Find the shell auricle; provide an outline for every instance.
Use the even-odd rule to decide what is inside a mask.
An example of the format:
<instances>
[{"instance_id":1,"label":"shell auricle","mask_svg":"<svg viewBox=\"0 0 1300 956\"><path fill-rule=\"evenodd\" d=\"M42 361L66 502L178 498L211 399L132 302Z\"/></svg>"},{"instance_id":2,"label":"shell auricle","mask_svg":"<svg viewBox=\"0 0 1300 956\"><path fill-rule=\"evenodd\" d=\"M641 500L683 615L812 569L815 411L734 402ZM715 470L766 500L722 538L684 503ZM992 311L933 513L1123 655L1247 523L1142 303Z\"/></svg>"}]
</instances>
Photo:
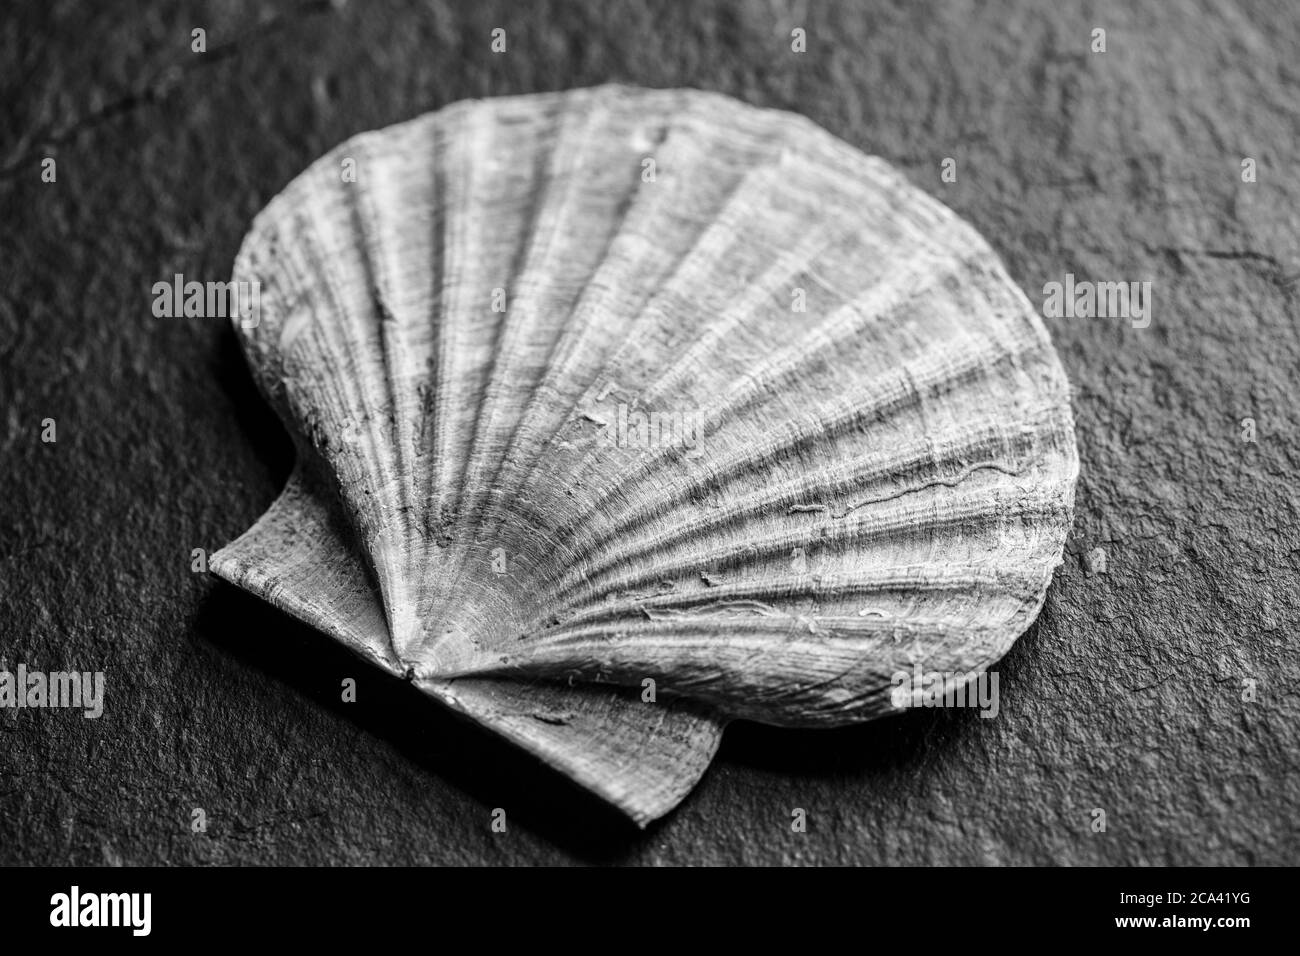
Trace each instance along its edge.
<instances>
[{"instance_id":1,"label":"shell auricle","mask_svg":"<svg viewBox=\"0 0 1300 956\"><path fill-rule=\"evenodd\" d=\"M895 712L890 677L903 669L978 674L1001 657L1039 612L1069 529L1078 466L1066 378L1042 323L983 238L885 162L855 150L803 118L698 91L607 88L463 102L397 126L355 136L310 166L258 215L237 257L234 279L260 283L259 314L235 325L255 378L296 441L297 467L279 499L248 532L213 557L212 569L541 758L644 825L679 803L704 772L730 719L800 727L840 726Z\"/></svg>"}]
</instances>

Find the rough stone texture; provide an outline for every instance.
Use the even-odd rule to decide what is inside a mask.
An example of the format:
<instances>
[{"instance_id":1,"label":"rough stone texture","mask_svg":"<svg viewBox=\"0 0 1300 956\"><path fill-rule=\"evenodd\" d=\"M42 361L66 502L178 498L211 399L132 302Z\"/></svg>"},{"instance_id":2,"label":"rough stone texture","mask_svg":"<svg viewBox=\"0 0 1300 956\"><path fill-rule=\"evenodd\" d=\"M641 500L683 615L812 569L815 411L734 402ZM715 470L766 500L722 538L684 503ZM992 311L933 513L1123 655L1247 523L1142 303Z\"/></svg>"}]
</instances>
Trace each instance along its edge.
<instances>
[{"instance_id":1,"label":"rough stone texture","mask_svg":"<svg viewBox=\"0 0 1300 956\"><path fill-rule=\"evenodd\" d=\"M809 4L806 12L777 3L519 5L484 1L471 4L162 4L126 20L97 5L21 4L0 24L0 264L0 655L8 666L107 670L107 712L96 722L62 711L0 711L0 863L532 863L1295 863L1300 845L1300 664L1293 646L1300 623L1297 406L1290 389L1300 372L1296 315L1299 250L1300 18L1288 4ZM799 732L736 724L700 787L673 815L643 834L584 794L271 609L190 569L191 548L217 549L242 531L272 502L292 465L288 442L252 385L225 321L153 318L150 285L175 273L224 279L251 216L305 164L345 137L467 97L585 86L610 79L650 86L693 85L804 113L863 150L884 156L982 230L1032 300L1054 279L1152 280L1155 320L1144 330L1115 319L1047 320L1073 385L1082 467L1075 528L1042 617L1001 664L1002 713L919 711L854 730ZM342 676L359 678L359 703L338 701ZM789 29L807 27L809 53L790 53ZM208 54L190 53L190 29L208 29ZM490 30L508 29L508 53L490 53ZM208 834L190 834L192 808L207 810ZM1107 29L1107 52L1089 53L1091 28ZM57 184L39 182L44 156L57 158ZM492 808L507 809L509 833L490 832ZM958 183L939 181L942 158L957 159ZM790 832L793 807L808 810L808 833ZM1104 549L1106 572L1087 573L1085 555ZM1242 157L1258 161L1258 183L1241 182ZM57 419L57 444L39 441L45 417ZM1091 832L1093 808L1107 811L1107 832ZM1258 443L1241 441L1245 417L1256 419ZM1257 681L1257 701L1242 702L1245 679Z\"/></svg>"}]
</instances>

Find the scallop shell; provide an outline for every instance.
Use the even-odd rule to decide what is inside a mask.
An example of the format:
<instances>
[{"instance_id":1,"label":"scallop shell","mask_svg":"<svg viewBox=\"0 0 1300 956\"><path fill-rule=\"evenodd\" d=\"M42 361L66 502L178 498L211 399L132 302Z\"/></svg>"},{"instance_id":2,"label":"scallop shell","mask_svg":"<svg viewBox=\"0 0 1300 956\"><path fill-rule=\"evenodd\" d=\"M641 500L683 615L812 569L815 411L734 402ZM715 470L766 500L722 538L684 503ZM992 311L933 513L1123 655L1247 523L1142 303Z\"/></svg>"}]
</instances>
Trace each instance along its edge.
<instances>
[{"instance_id":1,"label":"scallop shell","mask_svg":"<svg viewBox=\"0 0 1300 956\"><path fill-rule=\"evenodd\" d=\"M370 661L530 751L644 824L677 805L704 772L731 718L810 728L858 722L893 712L890 677L900 671L980 672L999 659L1039 613L1070 524L1077 464L1067 381L1041 322L981 236L880 159L863 155L802 118L701 92L605 88L467 102L346 142L303 172L259 214L237 257L234 279L261 284L257 320L235 322L254 376L296 440L297 467L282 496L250 531L213 557L214 571L327 633Z\"/></svg>"}]
</instances>

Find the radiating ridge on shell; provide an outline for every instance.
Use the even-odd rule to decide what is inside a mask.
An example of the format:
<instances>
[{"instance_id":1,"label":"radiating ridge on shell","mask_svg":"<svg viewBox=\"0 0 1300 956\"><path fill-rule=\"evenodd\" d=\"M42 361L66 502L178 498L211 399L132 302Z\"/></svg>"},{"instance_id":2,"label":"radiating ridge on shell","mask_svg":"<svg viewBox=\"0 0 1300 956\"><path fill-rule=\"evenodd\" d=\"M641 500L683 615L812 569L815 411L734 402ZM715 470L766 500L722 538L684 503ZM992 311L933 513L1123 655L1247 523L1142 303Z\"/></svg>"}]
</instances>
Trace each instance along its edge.
<instances>
[{"instance_id":1,"label":"radiating ridge on shell","mask_svg":"<svg viewBox=\"0 0 1300 956\"><path fill-rule=\"evenodd\" d=\"M409 677L436 699L510 739L644 823L679 803L707 767L726 721L739 717L788 726L837 726L894 712L890 679L899 671L979 672L998 660L1039 613L1070 524L1077 464L1067 381L1041 322L981 236L880 159L864 155L802 118L702 92L614 87L468 102L345 142L308 168L258 215L236 261L235 279L260 283L258 321L236 325L255 377L295 439L299 465L279 501L248 533L213 557L213 570L322 630L384 670Z\"/></svg>"}]
</instances>

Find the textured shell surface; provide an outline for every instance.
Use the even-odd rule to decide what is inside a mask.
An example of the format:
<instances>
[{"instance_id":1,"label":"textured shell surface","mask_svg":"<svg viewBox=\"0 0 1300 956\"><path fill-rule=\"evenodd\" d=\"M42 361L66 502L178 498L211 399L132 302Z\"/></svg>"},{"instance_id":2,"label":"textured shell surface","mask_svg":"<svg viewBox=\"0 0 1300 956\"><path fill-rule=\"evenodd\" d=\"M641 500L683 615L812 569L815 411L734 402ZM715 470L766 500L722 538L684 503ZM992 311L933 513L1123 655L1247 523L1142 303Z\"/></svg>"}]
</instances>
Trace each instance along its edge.
<instances>
[{"instance_id":1,"label":"textured shell surface","mask_svg":"<svg viewBox=\"0 0 1300 956\"><path fill-rule=\"evenodd\" d=\"M1078 467L1067 381L1042 323L983 238L882 160L858 152L805 119L703 92L612 87L466 102L346 142L309 167L257 216L235 262L235 280L259 282L259 312L235 324L256 380L296 440L297 466L281 497L252 529L212 558L215 573L261 596L527 750L644 823L675 807L706 770L727 720L743 718L786 726L837 726L895 712L891 677L901 671L977 674L999 659L1038 615L1069 530Z\"/></svg>"}]
</instances>

